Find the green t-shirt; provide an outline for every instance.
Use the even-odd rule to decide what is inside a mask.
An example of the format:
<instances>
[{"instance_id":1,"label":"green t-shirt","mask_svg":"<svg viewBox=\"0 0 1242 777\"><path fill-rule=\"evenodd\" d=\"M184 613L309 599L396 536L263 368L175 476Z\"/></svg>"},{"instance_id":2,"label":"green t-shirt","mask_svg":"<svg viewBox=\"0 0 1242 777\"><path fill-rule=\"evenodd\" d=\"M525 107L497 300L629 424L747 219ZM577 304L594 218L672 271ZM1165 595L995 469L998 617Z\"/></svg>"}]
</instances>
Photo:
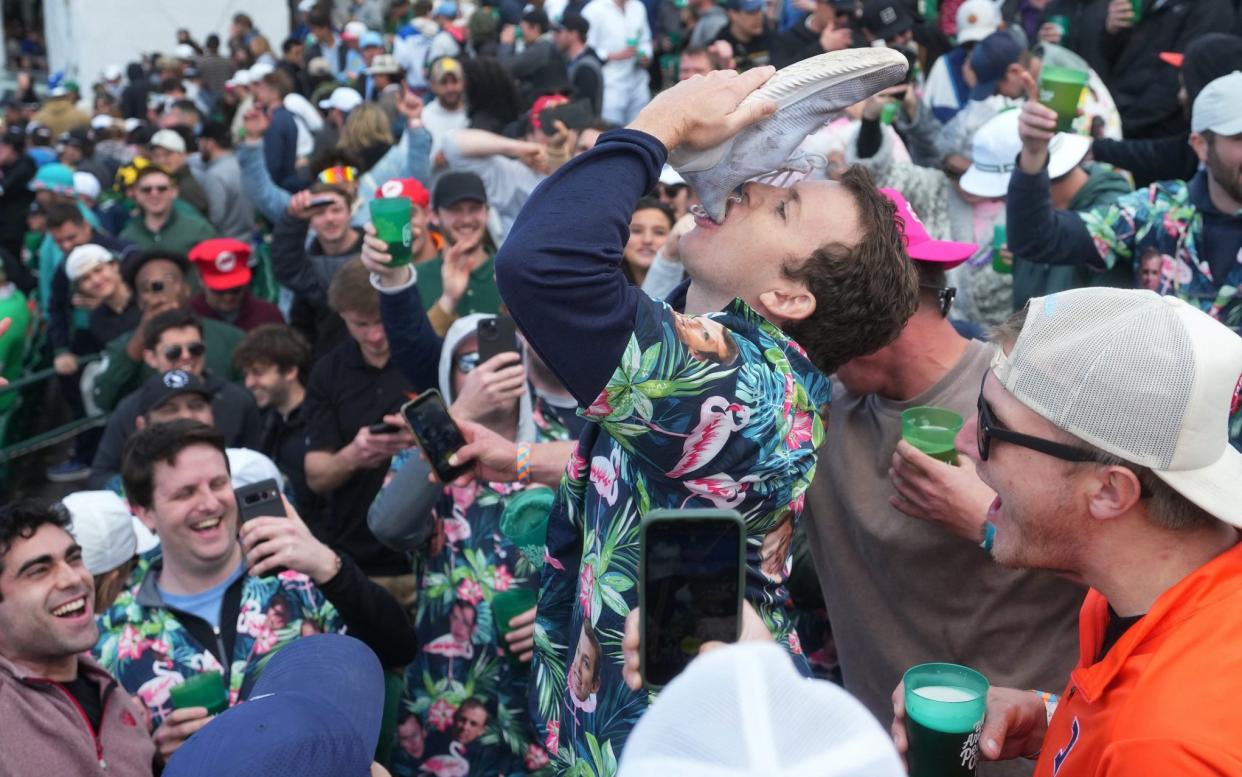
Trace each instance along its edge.
<instances>
[{"instance_id":1,"label":"green t-shirt","mask_svg":"<svg viewBox=\"0 0 1242 777\"><path fill-rule=\"evenodd\" d=\"M30 312L25 295L11 283L0 285L0 320L7 317L13 320L6 334L0 337L0 375L11 381L21 376L23 370L28 331L30 323ZM18 391L0 393L0 411L8 411L17 400Z\"/></svg>"},{"instance_id":2,"label":"green t-shirt","mask_svg":"<svg viewBox=\"0 0 1242 777\"><path fill-rule=\"evenodd\" d=\"M476 314L498 314L503 303L496 285L494 267L494 254L489 252L487 261L472 271L466 290L458 304L456 313L461 316ZM429 309L436 303L443 290L441 273L443 262L442 254L417 265L417 285L424 308Z\"/></svg>"}]
</instances>

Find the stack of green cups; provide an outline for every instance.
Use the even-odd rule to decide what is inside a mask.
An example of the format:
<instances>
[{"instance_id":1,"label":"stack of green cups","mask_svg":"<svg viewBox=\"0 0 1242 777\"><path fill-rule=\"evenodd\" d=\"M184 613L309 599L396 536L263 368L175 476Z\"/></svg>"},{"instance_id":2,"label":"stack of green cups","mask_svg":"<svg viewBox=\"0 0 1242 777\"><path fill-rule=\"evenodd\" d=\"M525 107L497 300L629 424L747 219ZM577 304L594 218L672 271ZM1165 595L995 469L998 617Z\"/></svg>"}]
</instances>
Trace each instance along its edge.
<instances>
[{"instance_id":1,"label":"stack of green cups","mask_svg":"<svg viewBox=\"0 0 1242 777\"><path fill-rule=\"evenodd\" d=\"M944 663L930 663L909 668L903 678L908 746L907 757L910 777L973 777L979 758L980 734L985 717L989 683L981 673L967 667Z\"/></svg>"},{"instance_id":2,"label":"stack of green cups","mask_svg":"<svg viewBox=\"0 0 1242 777\"><path fill-rule=\"evenodd\" d=\"M228 707L228 696L221 671L210 671L194 675L170 689L170 699L173 709L179 709L195 707L205 707L210 715L222 713Z\"/></svg>"},{"instance_id":3,"label":"stack of green cups","mask_svg":"<svg viewBox=\"0 0 1242 777\"><path fill-rule=\"evenodd\" d=\"M536 570L543 570L548 517L554 501L554 492L547 488L531 488L513 495L509 500L502 514L500 522L501 532L517 547Z\"/></svg>"},{"instance_id":4,"label":"stack of green cups","mask_svg":"<svg viewBox=\"0 0 1242 777\"><path fill-rule=\"evenodd\" d=\"M958 461L954 441L964 422L963 418L953 411L942 408L926 406L919 406L905 409L901 414L902 428L902 438L924 453L948 464L956 465Z\"/></svg>"},{"instance_id":5,"label":"stack of green cups","mask_svg":"<svg viewBox=\"0 0 1242 777\"><path fill-rule=\"evenodd\" d=\"M411 201L405 196L372 199L370 206L371 221L375 227L378 238L386 243L391 260L390 265L396 267L410 264L413 233L411 224L412 206Z\"/></svg>"},{"instance_id":6,"label":"stack of green cups","mask_svg":"<svg viewBox=\"0 0 1242 777\"><path fill-rule=\"evenodd\" d=\"M1040 102L1057 112L1057 132L1072 132L1072 125L1077 116L1079 103L1088 82L1089 74L1076 69L1051 66L1044 66L1040 72L1039 96Z\"/></svg>"}]
</instances>

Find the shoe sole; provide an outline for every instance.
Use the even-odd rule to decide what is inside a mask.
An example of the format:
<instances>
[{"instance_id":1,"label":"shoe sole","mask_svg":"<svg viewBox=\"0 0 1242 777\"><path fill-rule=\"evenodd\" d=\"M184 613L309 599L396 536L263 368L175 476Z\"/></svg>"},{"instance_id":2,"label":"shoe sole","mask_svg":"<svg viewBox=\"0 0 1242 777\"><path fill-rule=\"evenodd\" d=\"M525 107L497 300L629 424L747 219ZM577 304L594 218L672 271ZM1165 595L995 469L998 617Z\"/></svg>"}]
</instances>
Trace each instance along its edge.
<instances>
[{"instance_id":1,"label":"shoe sole","mask_svg":"<svg viewBox=\"0 0 1242 777\"><path fill-rule=\"evenodd\" d=\"M850 49L823 54L798 62L779 71L760 88L743 100L740 106L769 101L777 103L777 111L717 146L701 150L675 149L669 156L669 163L689 183L712 218L719 223L723 219L728 194L745 181L777 169L803 140L839 111L903 80L909 65L904 55L892 49L875 47Z\"/></svg>"}]
</instances>

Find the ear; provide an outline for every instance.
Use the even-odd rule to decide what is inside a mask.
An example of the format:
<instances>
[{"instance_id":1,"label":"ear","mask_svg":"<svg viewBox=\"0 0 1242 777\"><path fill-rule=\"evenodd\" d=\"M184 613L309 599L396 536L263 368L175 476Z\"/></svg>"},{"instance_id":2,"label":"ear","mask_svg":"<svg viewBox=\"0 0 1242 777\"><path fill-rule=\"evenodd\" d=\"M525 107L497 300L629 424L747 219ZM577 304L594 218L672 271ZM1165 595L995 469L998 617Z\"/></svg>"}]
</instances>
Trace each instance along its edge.
<instances>
[{"instance_id":1,"label":"ear","mask_svg":"<svg viewBox=\"0 0 1242 777\"><path fill-rule=\"evenodd\" d=\"M1097 467L1090 477L1088 492L1088 508L1093 518L1100 520L1108 520L1120 517L1128 513L1141 503L1142 486L1136 473L1127 467L1118 466Z\"/></svg>"},{"instance_id":2,"label":"ear","mask_svg":"<svg viewBox=\"0 0 1242 777\"><path fill-rule=\"evenodd\" d=\"M146 421L144 416L140 415L135 418L135 427L137 431L142 431L146 425Z\"/></svg>"},{"instance_id":3,"label":"ear","mask_svg":"<svg viewBox=\"0 0 1242 777\"><path fill-rule=\"evenodd\" d=\"M782 322L800 321L808 318L815 313L816 305L816 299L803 285L791 285L786 287L770 290L760 294L759 301L766 313L772 314L765 316L771 320Z\"/></svg>"},{"instance_id":4,"label":"ear","mask_svg":"<svg viewBox=\"0 0 1242 777\"><path fill-rule=\"evenodd\" d=\"M1208 154L1208 144L1206 139L1199 133L1191 133L1189 140L1190 145L1195 152L1201 164L1206 163Z\"/></svg>"},{"instance_id":5,"label":"ear","mask_svg":"<svg viewBox=\"0 0 1242 777\"><path fill-rule=\"evenodd\" d=\"M156 528L154 512L149 509L130 502L129 506L134 515L139 519L146 528L154 533L159 534Z\"/></svg>"}]
</instances>

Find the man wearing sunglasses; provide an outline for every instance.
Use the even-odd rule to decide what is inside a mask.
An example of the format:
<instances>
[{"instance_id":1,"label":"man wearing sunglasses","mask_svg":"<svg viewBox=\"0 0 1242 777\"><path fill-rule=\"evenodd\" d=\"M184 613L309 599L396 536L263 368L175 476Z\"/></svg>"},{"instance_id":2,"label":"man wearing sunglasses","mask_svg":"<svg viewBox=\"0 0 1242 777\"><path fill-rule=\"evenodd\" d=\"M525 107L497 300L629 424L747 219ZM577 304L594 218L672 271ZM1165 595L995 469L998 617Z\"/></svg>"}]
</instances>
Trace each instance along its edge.
<instances>
[{"instance_id":1,"label":"man wearing sunglasses","mask_svg":"<svg viewBox=\"0 0 1242 777\"><path fill-rule=\"evenodd\" d=\"M118 236L143 248L185 254L199 242L216 237L216 231L202 216L188 208L176 208L175 203L179 195L179 190L174 180L160 168L153 165L140 170L132 190L141 215L137 218L132 218Z\"/></svg>"},{"instance_id":2,"label":"man wearing sunglasses","mask_svg":"<svg viewBox=\"0 0 1242 777\"><path fill-rule=\"evenodd\" d=\"M944 273L972 256L977 246L932 239L904 197L893 189L882 189L903 221L907 251L920 275L919 307L894 342L872 353L850 360L837 371L837 390L829 409L833 443L821 448L819 469L807 493L804 527L829 617L845 686L882 721L891 713L890 692L910 665L949 658L979 669L994 683L1024 687L1041 687L1060 682L1071 667L1075 638L1074 619L1083 589L1047 574L1002 569L980 548L987 509L996 494L976 476L972 459L959 455L957 467L925 455L902 439L902 411L917 406L937 406L967 417L973 412L980 378L992 358L992 346L960 336L948 320L953 295ZM991 765L981 776L1016 774L1012 767Z\"/></svg>"},{"instance_id":3,"label":"man wearing sunglasses","mask_svg":"<svg viewBox=\"0 0 1242 777\"><path fill-rule=\"evenodd\" d=\"M117 405L109 420L92 464L91 484L95 488L115 487L118 483L124 444L135 430L135 419L145 411L142 387L155 375L179 369L200 379L209 393L216 427L224 437L228 446L258 449L261 443L262 421L256 402L248 391L236 383L223 379L211 369L210 348L204 333L204 320L182 307L157 314L144 328L144 348L142 356L147 377Z\"/></svg>"},{"instance_id":4,"label":"man wearing sunglasses","mask_svg":"<svg viewBox=\"0 0 1242 777\"><path fill-rule=\"evenodd\" d=\"M1091 586L1080 611L1078 662L1062 695L993 687L979 743L984 759L1038 758L1035 776L1236 774L1242 759L1242 707L1242 654L1237 647L1242 621L1242 455L1229 444L1228 423L1242 387L1242 338L1186 302L1150 292L1093 288L1036 298L996 333L1000 349L983 379L976 418L968 421L956 440L959 453L978 458L977 472L998 494L988 511L992 556L1004 567L1051 570ZM900 688L893 730L899 749L906 747Z\"/></svg>"}]
</instances>

